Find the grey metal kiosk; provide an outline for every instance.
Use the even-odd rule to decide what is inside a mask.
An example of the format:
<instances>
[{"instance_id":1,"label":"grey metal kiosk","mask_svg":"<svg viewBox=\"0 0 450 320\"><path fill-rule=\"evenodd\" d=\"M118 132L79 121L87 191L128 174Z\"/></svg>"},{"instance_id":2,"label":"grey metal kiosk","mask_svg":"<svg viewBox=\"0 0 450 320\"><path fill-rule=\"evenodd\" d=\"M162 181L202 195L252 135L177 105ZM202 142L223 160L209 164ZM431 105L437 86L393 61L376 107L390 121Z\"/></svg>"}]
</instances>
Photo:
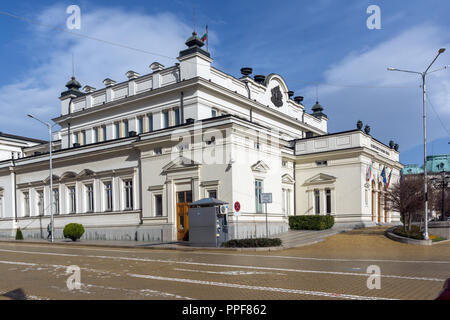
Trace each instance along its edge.
<instances>
[{"instance_id":1,"label":"grey metal kiosk","mask_svg":"<svg viewBox=\"0 0 450 320\"><path fill-rule=\"evenodd\" d=\"M207 198L191 203L188 214L189 218L189 244L193 246L208 247L219 247L224 242L228 241L227 207L225 202L211 198Z\"/></svg>"}]
</instances>

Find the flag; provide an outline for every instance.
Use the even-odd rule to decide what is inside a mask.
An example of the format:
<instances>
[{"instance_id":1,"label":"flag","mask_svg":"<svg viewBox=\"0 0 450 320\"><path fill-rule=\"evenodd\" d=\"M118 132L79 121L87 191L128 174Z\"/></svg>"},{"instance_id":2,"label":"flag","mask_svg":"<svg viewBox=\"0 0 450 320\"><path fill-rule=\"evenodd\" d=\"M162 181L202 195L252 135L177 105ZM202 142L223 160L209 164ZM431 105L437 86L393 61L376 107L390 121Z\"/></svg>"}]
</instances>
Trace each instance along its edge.
<instances>
[{"instance_id":1,"label":"flag","mask_svg":"<svg viewBox=\"0 0 450 320\"><path fill-rule=\"evenodd\" d=\"M206 25L206 30L205 34L201 37L201 40L204 44L206 40L207 48L207 52L209 49L209 41L208 37L209 39L208 34L208 25Z\"/></svg>"},{"instance_id":2,"label":"flag","mask_svg":"<svg viewBox=\"0 0 450 320\"><path fill-rule=\"evenodd\" d=\"M391 169L388 180L387 184L387 188L389 188L391 180L393 169Z\"/></svg>"},{"instance_id":3,"label":"flag","mask_svg":"<svg viewBox=\"0 0 450 320\"><path fill-rule=\"evenodd\" d=\"M381 177L384 179L382 180L385 185L387 184L386 175L386 169L384 166L383 169L381 173Z\"/></svg>"},{"instance_id":4,"label":"flag","mask_svg":"<svg viewBox=\"0 0 450 320\"><path fill-rule=\"evenodd\" d=\"M369 182L370 182L372 175L372 163L369 165L368 166L366 173L366 181Z\"/></svg>"},{"instance_id":5,"label":"flag","mask_svg":"<svg viewBox=\"0 0 450 320\"><path fill-rule=\"evenodd\" d=\"M208 36L208 34L206 33L201 37L201 41L204 42L207 40Z\"/></svg>"}]
</instances>

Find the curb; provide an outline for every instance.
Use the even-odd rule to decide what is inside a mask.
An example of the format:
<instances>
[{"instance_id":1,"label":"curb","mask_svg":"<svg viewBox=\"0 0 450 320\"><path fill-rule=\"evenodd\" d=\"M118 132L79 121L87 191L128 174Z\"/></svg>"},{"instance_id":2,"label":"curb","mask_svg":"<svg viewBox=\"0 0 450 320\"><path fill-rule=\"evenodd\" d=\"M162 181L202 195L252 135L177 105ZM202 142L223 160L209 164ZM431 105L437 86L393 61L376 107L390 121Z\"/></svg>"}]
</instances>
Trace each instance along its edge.
<instances>
[{"instance_id":1,"label":"curb","mask_svg":"<svg viewBox=\"0 0 450 320\"><path fill-rule=\"evenodd\" d=\"M406 244L418 245L427 246L432 246L433 244L432 240L422 240L412 239L400 236L397 235L393 233L393 230L397 227L391 227L385 231L385 236L394 241L400 242Z\"/></svg>"}]
</instances>

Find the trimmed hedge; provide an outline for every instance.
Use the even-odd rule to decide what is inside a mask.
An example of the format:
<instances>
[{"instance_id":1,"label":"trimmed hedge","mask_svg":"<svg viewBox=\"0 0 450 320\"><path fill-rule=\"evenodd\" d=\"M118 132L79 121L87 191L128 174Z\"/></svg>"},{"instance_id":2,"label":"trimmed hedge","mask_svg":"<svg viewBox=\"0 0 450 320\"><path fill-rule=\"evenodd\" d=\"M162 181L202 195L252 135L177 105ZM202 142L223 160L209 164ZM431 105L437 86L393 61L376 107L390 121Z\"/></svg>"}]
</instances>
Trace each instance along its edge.
<instances>
[{"instance_id":1,"label":"trimmed hedge","mask_svg":"<svg viewBox=\"0 0 450 320\"><path fill-rule=\"evenodd\" d=\"M399 236L413 239L420 240L424 240L423 234L419 226L413 225L411 226L411 230L410 232L406 231L405 233L403 226L400 226L394 229L393 232L395 234Z\"/></svg>"},{"instance_id":2,"label":"trimmed hedge","mask_svg":"<svg viewBox=\"0 0 450 320\"><path fill-rule=\"evenodd\" d=\"M278 238L271 239L263 238L257 238L253 239L237 239L228 241L222 244L222 247L231 248L245 248L266 247L277 247L282 245L282 240Z\"/></svg>"},{"instance_id":3,"label":"trimmed hedge","mask_svg":"<svg viewBox=\"0 0 450 320\"><path fill-rule=\"evenodd\" d=\"M64 238L68 238L75 242L76 241L81 238L85 231L83 225L75 223L70 223L65 226L63 232Z\"/></svg>"},{"instance_id":4,"label":"trimmed hedge","mask_svg":"<svg viewBox=\"0 0 450 320\"><path fill-rule=\"evenodd\" d=\"M332 228L334 224L334 217L330 215L306 215L302 216L289 216L289 223L290 229L295 230L323 230Z\"/></svg>"},{"instance_id":5,"label":"trimmed hedge","mask_svg":"<svg viewBox=\"0 0 450 320\"><path fill-rule=\"evenodd\" d=\"M19 227L16 231L15 241L16 240L24 240L22 232L20 228Z\"/></svg>"}]
</instances>

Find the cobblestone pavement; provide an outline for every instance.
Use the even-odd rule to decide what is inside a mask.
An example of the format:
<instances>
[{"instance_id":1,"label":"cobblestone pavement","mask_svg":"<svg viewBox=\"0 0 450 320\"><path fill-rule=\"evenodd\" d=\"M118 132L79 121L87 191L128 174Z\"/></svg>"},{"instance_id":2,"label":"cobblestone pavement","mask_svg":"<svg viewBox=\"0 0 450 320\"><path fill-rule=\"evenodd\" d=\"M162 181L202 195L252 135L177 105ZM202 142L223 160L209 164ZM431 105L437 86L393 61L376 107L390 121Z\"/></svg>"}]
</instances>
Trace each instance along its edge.
<instances>
[{"instance_id":1,"label":"cobblestone pavement","mask_svg":"<svg viewBox=\"0 0 450 320\"><path fill-rule=\"evenodd\" d=\"M384 237L384 228L368 228L334 235L317 244L303 247L271 252L226 252L214 250L189 252L169 250L123 249L92 247L54 246L43 244L0 243L0 299L199 299L250 300L273 299L434 299L441 290L445 279L450 278L450 243L446 242L429 247L408 245L394 242ZM67 266L78 265L81 270L81 289L69 290L67 286ZM368 290L367 283L368 279L367 268L374 264L381 269L380 289Z\"/></svg>"}]
</instances>

